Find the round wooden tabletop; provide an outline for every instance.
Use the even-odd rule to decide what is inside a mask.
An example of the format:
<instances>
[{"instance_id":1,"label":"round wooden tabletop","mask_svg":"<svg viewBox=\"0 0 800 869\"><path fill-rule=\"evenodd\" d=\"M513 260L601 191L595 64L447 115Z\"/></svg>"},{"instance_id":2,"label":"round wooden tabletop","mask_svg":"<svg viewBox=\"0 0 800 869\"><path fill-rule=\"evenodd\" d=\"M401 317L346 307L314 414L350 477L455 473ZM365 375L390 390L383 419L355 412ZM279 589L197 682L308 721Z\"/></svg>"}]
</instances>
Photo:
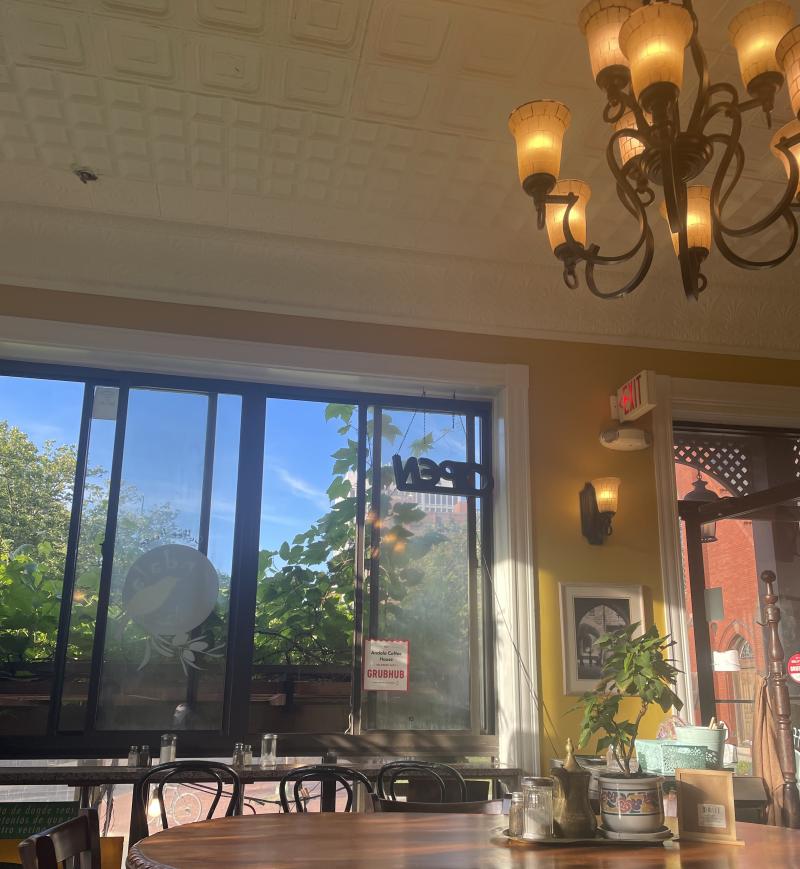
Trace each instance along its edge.
<instances>
[{"instance_id":1,"label":"round wooden tabletop","mask_svg":"<svg viewBox=\"0 0 800 869\"><path fill-rule=\"evenodd\" d=\"M593 847L509 845L497 835L505 820L502 816L442 814L311 813L305 814L274 814L226 818L175 827L142 840L128 852L127 869L156 869L194 867L237 869L257 869L308 866L345 867L352 869L377 869L434 867L438 869L480 867L484 869L527 869L565 869L569 867L615 869L752 869L800 867L800 832L750 824L737 824L737 832L744 846L686 842L680 845L639 847L606 845Z\"/></svg>"}]
</instances>

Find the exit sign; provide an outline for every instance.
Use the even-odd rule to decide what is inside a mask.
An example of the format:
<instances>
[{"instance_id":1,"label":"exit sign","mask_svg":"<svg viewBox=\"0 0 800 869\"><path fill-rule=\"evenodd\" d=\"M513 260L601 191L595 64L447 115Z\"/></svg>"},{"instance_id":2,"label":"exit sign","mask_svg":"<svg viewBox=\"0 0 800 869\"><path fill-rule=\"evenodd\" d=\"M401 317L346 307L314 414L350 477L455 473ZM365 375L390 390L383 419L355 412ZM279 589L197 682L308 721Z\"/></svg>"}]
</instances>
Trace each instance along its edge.
<instances>
[{"instance_id":1,"label":"exit sign","mask_svg":"<svg viewBox=\"0 0 800 869\"><path fill-rule=\"evenodd\" d=\"M616 398L618 419L622 421L634 420L655 409L655 373L651 371L642 371L633 377L617 390Z\"/></svg>"}]
</instances>

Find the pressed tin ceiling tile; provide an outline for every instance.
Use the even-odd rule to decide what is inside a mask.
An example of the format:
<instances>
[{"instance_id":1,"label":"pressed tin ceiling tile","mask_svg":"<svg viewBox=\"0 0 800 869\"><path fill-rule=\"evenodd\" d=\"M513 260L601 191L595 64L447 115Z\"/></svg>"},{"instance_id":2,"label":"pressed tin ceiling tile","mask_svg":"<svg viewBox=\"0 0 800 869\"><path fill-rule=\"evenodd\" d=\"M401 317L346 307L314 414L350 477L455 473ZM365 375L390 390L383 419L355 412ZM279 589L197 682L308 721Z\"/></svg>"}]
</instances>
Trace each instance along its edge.
<instances>
[{"instance_id":1,"label":"pressed tin ceiling tile","mask_svg":"<svg viewBox=\"0 0 800 869\"><path fill-rule=\"evenodd\" d=\"M294 238L358 245L375 252L399 249L408 257L419 257L421 274L430 275L427 257L463 257L466 263L492 263L492 270L463 266L462 284L471 286L488 277L508 287L507 310L529 311L529 302L517 302L543 274L552 276L539 293L571 322L600 324L594 298L565 290L545 237L535 229L531 204L519 188L507 118L514 106L537 97L563 100L573 113L565 141L562 174L589 182L594 192L588 210L589 237L615 252L636 232L635 223L616 200L605 154L610 129L602 123L603 96L593 83L585 44L576 22L583 0L62 0L7 0L0 5L0 149L4 165L19 169L20 177L0 187L0 200L118 214L143 222L168 219L225 231L291 234ZM782 169L767 148L771 133L756 112L746 119L744 138L748 154L742 189L731 201L731 223L768 210L780 190ZM696 3L713 75L740 84L736 60L727 42L727 23L746 2ZM657 213L653 219L658 263L652 281L672 281L675 263L668 235ZM84 162L103 171L90 197L70 171ZM776 125L791 117L785 92L776 105ZM754 278L721 272L747 294ZM615 307L641 319L642 305L628 300ZM758 276L770 286L782 286L785 278ZM652 324L668 320L666 306ZM620 329L635 329L619 314ZM758 253L758 240L745 242ZM159 184L164 196L150 196ZM473 298L469 310L482 310Z\"/></svg>"}]
</instances>

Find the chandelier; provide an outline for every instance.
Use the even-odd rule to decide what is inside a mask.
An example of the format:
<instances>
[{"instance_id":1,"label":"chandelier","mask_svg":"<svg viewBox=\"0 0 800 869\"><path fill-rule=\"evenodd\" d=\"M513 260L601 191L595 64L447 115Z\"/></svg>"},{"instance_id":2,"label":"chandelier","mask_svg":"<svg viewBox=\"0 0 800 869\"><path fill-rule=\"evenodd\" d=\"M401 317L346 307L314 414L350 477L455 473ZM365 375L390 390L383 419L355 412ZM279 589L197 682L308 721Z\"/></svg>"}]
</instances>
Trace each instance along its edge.
<instances>
[{"instance_id":1,"label":"chandelier","mask_svg":"<svg viewBox=\"0 0 800 869\"><path fill-rule=\"evenodd\" d=\"M579 22L587 41L593 74L607 101L602 118L614 128L605 152L622 206L639 225L639 236L629 251L616 255L601 254L599 245L587 243L586 206L591 193L588 183L559 177L563 139L571 120L568 106L550 99L525 103L510 114L509 129L515 139L520 182L536 208L538 229L546 228L553 253L563 264L564 281L571 289L578 285L577 269L583 262L586 283L593 294L602 298L622 298L640 285L652 265L655 244L647 209L656 201L655 186L663 189L661 212L668 222L686 296L696 299L708 283L700 268L714 246L734 265L750 269L772 268L787 259L798 245L797 213L800 209L800 26L795 26L792 8L781 0L753 3L734 17L728 29L749 99L740 100L737 88L728 82L711 83L706 58L698 37L698 22L691 0L592 0L580 11ZM740 140L744 114L762 109L770 126L775 97L786 80L795 118L775 133L770 144L772 153L782 162L788 177L786 191L768 214L746 227L728 226L722 213L744 170L745 154ZM778 257L766 260L748 260L729 247L729 240L755 235L782 221L790 239ZM625 263L640 258L638 270L622 288L611 291L600 290L595 282L595 267ZM687 46L699 81L688 121L680 117L679 105ZM711 185L692 183L716 158Z\"/></svg>"}]
</instances>

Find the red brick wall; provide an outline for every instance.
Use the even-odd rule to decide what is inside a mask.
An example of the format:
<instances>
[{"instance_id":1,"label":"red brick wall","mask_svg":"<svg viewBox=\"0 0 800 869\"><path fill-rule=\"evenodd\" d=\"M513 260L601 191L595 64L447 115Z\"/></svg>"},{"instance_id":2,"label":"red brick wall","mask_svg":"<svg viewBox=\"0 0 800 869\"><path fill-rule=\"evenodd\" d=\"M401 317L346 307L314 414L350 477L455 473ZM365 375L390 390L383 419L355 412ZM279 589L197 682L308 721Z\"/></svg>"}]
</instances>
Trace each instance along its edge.
<instances>
[{"instance_id":1,"label":"red brick wall","mask_svg":"<svg viewBox=\"0 0 800 869\"><path fill-rule=\"evenodd\" d=\"M757 671L763 672L765 668L765 655L762 633L756 622L760 619L758 583L752 527L752 522L745 520L728 520L716 524L717 541L704 545L706 588L722 587L724 618L709 625L712 650L724 651L735 647L735 637L742 637L750 644L755 658L754 663ZM697 475L696 469L676 463L676 481L679 498L690 492ZM696 672L694 648L694 627L688 587L688 569L684 544L683 553L685 584L685 602L690 628L690 652L692 673ZM732 696L733 685L732 674L718 673L715 678L717 697ZM706 474L701 474L709 489L721 497L733 494ZM735 720L732 714L726 716L726 722L735 736ZM740 734L745 740L750 735Z\"/></svg>"}]
</instances>

